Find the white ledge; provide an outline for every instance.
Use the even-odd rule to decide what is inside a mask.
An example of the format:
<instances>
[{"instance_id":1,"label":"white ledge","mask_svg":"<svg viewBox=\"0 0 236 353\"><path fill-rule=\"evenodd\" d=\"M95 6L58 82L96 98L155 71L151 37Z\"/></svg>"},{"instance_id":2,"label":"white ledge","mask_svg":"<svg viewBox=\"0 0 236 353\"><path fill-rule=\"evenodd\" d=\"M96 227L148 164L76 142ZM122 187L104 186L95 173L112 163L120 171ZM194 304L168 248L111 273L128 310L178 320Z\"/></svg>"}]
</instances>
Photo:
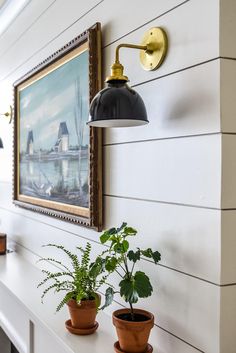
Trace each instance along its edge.
<instances>
[{"instance_id":1,"label":"white ledge","mask_svg":"<svg viewBox=\"0 0 236 353\"><path fill-rule=\"evenodd\" d=\"M97 320L99 323L99 328L94 334L87 336L78 336L70 334L66 329L64 323L69 317L67 308L63 308L59 313L55 314L55 309L60 298L50 294L45 300L45 304L41 304L40 298L41 290L37 289L37 285L42 278L41 271L28 262L21 256L16 253L11 253L4 256L0 256L0 285L8 291L15 301L19 303L21 307L29 315L29 324L32 320L36 330L38 325L45 329L60 346L65 352L72 353L112 353L114 342L117 340L114 328L112 324L111 317L103 312L98 312Z\"/></svg>"}]
</instances>

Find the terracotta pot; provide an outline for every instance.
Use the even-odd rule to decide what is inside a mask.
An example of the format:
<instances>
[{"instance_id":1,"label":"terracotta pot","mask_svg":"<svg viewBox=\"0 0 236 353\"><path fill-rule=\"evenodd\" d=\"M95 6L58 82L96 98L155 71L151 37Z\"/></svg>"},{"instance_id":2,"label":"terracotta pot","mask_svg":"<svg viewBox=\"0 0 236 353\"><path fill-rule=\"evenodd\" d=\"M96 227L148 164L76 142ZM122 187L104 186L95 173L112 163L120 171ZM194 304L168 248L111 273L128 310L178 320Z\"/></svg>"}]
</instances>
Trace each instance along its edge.
<instances>
[{"instance_id":1,"label":"terracotta pot","mask_svg":"<svg viewBox=\"0 0 236 353\"><path fill-rule=\"evenodd\" d=\"M119 315L128 313L131 311L128 309L122 309L116 310L113 314L113 323L116 328L118 338L120 347L122 351L129 353L142 353L146 351L148 343L149 336L151 330L154 325L154 318L153 314L147 311L139 309L134 309L134 313L140 314L145 316L149 319L146 321L142 321L136 322L128 321L118 318Z\"/></svg>"},{"instance_id":2,"label":"terracotta pot","mask_svg":"<svg viewBox=\"0 0 236 353\"><path fill-rule=\"evenodd\" d=\"M95 300L82 300L80 305L78 305L76 301L72 299L72 300L68 301L67 304L69 309L71 320L72 327L82 329L87 329L91 328L95 326L95 320L97 313L96 303Z\"/></svg>"}]
</instances>

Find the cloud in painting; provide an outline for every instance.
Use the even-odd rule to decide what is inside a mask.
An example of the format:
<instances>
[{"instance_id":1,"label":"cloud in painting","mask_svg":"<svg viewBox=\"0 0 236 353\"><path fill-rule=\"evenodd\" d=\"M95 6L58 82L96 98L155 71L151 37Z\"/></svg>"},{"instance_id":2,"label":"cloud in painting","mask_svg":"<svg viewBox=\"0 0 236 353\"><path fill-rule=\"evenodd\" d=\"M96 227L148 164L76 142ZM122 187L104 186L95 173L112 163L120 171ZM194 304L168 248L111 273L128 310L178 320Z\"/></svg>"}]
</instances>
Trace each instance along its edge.
<instances>
[{"instance_id":1,"label":"cloud in painting","mask_svg":"<svg viewBox=\"0 0 236 353\"><path fill-rule=\"evenodd\" d=\"M28 132L33 129L34 141L34 149L46 149L50 150L54 145L57 138L60 122L65 121L67 125L70 136L70 143L72 146L76 144L77 138L75 132L75 120L76 118L75 113L77 102L82 102L82 110L83 114L82 118L84 130L84 145L88 144L89 140L89 130L86 124L88 117L88 53L86 51L41 79L31 84L20 92L20 110L21 114L20 121L20 145L21 151L25 151L26 147ZM76 85L79 86L79 90L76 89ZM77 94L80 98L78 99Z\"/></svg>"}]
</instances>

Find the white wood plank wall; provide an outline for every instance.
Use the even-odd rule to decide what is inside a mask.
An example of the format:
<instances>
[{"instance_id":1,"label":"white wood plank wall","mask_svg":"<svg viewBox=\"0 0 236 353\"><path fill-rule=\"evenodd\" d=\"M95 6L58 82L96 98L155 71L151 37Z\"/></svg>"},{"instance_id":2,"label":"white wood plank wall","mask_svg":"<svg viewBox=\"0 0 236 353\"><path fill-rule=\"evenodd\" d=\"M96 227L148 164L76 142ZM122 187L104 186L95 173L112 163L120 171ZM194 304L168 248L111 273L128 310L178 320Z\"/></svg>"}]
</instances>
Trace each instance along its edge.
<instances>
[{"instance_id":1,"label":"white wood plank wall","mask_svg":"<svg viewBox=\"0 0 236 353\"><path fill-rule=\"evenodd\" d=\"M105 227L116 225L125 220L138 229L140 233L135 245L155 247L162 252L162 263L156 268L146 261L140 266L149 272L155 288L153 297L139 304L155 313L156 319L151 339L158 348L158 353L236 353L235 315L236 265L236 238L234 229L236 225L236 163L232 151L236 149L235 95L236 87L236 50L233 44L236 31L236 5L234 0L148 0L144 2L140 0L83 0L32 0L9 28L0 37L0 111L4 110L11 101L11 86L14 81L95 22L100 21L103 27L103 70L105 78L113 59L115 46L121 42L139 43L145 30L153 26L161 26L166 29L169 39L169 52L166 60L158 71L146 72L140 68L137 52L122 50L121 60L133 86L140 92L147 106L150 123L147 127L107 130L104 137L104 177ZM0 135L4 141L4 150L0 150L0 229L15 241L17 250L34 264L36 259L46 253L40 245L50 242L62 243L72 248L89 240L94 243L94 252L100 251L99 234L91 230L14 207L11 201L12 127L5 121L0 121Z\"/></svg>"}]
</instances>

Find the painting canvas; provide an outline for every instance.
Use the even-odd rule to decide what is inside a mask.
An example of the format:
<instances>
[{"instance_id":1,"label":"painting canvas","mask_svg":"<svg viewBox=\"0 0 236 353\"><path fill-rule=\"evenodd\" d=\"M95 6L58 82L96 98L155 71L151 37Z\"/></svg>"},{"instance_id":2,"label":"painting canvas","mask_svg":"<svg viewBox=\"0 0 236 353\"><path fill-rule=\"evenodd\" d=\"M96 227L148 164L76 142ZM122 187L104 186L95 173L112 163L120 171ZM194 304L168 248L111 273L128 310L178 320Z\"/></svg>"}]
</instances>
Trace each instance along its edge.
<instances>
[{"instance_id":1,"label":"painting canvas","mask_svg":"<svg viewBox=\"0 0 236 353\"><path fill-rule=\"evenodd\" d=\"M15 113L17 149L15 155L15 168L16 174L14 199L18 205L52 215L51 210L54 210L53 215L69 220L99 228L101 224L101 217L94 218L95 214L101 213L101 203L99 199L101 191L101 182L97 182L101 174L101 151L101 140L99 131L88 127L86 123L88 119L89 103L99 87L95 87L89 80L99 81L93 72L94 65L91 61L91 29L86 39L59 57L26 78L15 84L15 98L16 104ZM98 35L98 26L96 26L94 45L97 46ZM93 48L97 55L98 53L98 48Z\"/></svg>"},{"instance_id":2,"label":"painting canvas","mask_svg":"<svg viewBox=\"0 0 236 353\"><path fill-rule=\"evenodd\" d=\"M89 130L86 124L88 113L88 54L87 50L35 82L19 91L20 127L20 194L63 203L77 205L83 207L88 207L88 180L89 174L88 161Z\"/></svg>"}]
</instances>

